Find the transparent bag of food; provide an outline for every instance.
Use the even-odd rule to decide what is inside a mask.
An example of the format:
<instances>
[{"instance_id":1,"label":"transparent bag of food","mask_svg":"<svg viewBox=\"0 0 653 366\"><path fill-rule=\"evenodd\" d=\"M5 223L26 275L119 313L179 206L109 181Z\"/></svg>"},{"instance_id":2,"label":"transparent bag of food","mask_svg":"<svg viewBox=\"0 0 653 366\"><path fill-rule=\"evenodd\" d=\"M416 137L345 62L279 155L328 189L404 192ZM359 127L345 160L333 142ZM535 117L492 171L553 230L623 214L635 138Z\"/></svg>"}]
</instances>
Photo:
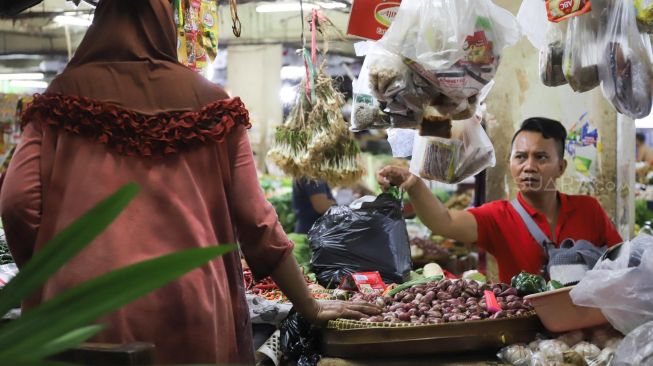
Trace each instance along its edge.
<instances>
[{"instance_id":1,"label":"transparent bag of food","mask_svg":"<svg viewBox=\"0 0 653 366\"><path fill-rule=\"evenodd\" d=\"M376 46L366 57L365 61L368 65L368 72L369 88L376 99L380 101L391 102L395 96L405 89L409 81L410 75L410 71L403 62L401 57Z\"/></svg>"},{"instance_id":2,"label":"transparent bag of food","mask_svg":"<svg viewBox=\"0 0 653 366\"><path fill-rule=\"evenodd\" d=\"M358 78L352 82L352 109L350 121L350 129L353 131L360 131L370 129L386 128L391 126L390 116L382 112L379 102L373 94L370 86L369 69L370 59L366 58L364 61Z\"/></svg>"},{"instance_id":3,"label":"transparent bag of food","mask_svg":"<svg viewBox=\"0 0 653 366\"><path fill-rule=\"evenodd\" d=\"M615 107L619 112L635 119L642 118L650 114L652 103L651 76L652 77L650 56L651 42L648 36L642 37L637 27L635 9L633 0L622 0L611 3L607 10L607 21L601 21L601 28L600 33L601 41L599 59L599 74L602 85L603 94Z\"/></svg>"},{"instance_id":4,"label":"transparent bag of food","mask_svg":"<svg viewBox=\"0 0 653 366\"><path fill-rule=\"evenodd\" d=\"M540 49L539 58L539 66L540 78L545 86L553 87L563 85L567 83L563 70L563 60L566 36L566 24L552 23L548 23L546 33L546 45Z\"/></svg>"},{"instance_id":5,"label":"transparent bag of food","mask_svg":"<svg viewBox=\"0 0 653 366\"><path fill-rule=\"evenodd\" d=\"M575 17L568 21L568 25L564 50L563 55L563 65L564 75L571 88L577 92L586 92L600 85L598 70L599 45L597 37L598 27L598 18L593 17L589 14Z\"/></svg>"},{"instance_id":6,"label":"transparent bag of food","mask_svg":"<svg viewBox=\"0 0 653 366\"><path fill-rule=\"evenodd\" d=\"M469 177L477 174L484 169L495 165L496 161L493 145L480 124L475 118L462 121L452 121L452 139L416 135L415 139L410 167L411 172L426 179L455 184L460 182Z\"/></svg>"}]
</instances>

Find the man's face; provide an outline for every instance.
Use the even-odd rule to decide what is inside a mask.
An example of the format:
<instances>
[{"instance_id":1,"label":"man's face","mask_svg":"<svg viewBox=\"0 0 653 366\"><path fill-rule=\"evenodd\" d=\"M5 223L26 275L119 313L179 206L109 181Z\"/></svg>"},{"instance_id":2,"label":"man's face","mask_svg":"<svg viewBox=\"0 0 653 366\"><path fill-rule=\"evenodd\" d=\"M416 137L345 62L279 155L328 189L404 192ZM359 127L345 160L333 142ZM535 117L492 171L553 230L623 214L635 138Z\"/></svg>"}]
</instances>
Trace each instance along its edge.
<instances>
[{"instance_id":1,"label":"man's face","mask_svg":"<svg viewBox=\"0 0 653 366\"><path fill-rule=\"evenodd\" d=\"M514 181L521 192L538 192L550 190L556 190L555 180L563 174L566 167L566 161L560 158L558 154L556 140L552 138L546 139L538 132L526 131L522 131L516 137L513 144L510 159L510 170Z\"/></svg>"}]
</instances>

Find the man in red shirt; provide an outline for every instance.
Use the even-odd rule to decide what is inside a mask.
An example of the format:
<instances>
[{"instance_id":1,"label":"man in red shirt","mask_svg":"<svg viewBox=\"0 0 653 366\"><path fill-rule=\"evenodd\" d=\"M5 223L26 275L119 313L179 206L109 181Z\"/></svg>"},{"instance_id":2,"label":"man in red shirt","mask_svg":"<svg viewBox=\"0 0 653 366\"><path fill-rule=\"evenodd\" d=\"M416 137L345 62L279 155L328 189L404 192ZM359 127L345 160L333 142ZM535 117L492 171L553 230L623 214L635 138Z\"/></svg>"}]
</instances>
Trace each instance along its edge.
<instances>
[{"instance_id":1,"label":"man in red shirt","mask_svg":"<svg viewBox=\"0 0 653 366\"><path fill-rule=\"evenodd\" d=\"M564 159L564 145L567 132L560 122L545 118L530 118L524 121L513 137L510 164L511 175L519 190L518 200L549 240L557 246L565 239L586 240L598 246L611 246L623 240L596 199L589 196L567 195L557 191L556 181L565 171L568 163ZM385 189L393 184L407 190L419 219L435 234L466 243L475 243L495 256L498 262L500 281L509 283L512 277L520 272L539 273L545 260L544 251L530 233L521 217L509 201L504 200L491 202L481 206L462 211L448 210L430 191L423 181L404 168L394 167L385 167L378 172L378 180Z\"/></svg>"}]
</instances>

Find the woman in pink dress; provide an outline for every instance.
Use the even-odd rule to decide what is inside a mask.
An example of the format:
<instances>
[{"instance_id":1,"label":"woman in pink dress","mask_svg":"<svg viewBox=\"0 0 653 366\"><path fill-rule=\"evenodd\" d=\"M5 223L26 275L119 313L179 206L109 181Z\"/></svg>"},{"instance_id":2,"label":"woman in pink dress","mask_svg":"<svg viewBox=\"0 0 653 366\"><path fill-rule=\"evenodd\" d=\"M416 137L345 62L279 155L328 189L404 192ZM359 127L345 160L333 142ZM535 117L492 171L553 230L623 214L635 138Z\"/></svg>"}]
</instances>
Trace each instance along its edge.
<instances>
[{"instance_id":1,"label":"woman in pink dress","mask_svg":"<svg viewBox=\"0 0 653 366\"><path fill-rule=\"evenodd\" d=\"M9 246L19 268L52 237L94 205L127 182L136 182L142 191L108 229L50 279L39 294L22 305L26 310L84 281L123 266L183 249L238 242L247 262L257 277L271 275L299 311L316 324L337 317L359 317L364 313L376 313L380 310L367 304L319 303L311 298L291 251L292 244L283 232L272 206L265 200L258 182L246 130L249 126L248 112L239 98L230 98L223 90L177 62L176 34L171 3L165 0L102 0L96 10L95 18L73 59L43 95L38 95L23 116L24 136L8 169L0 195L0 208ZM109 326L94 341L120 343L139 341L155 343L159 363L253 363L253 347L239 254L234 251L99 320Z\"/></svg>"}]
</instances>

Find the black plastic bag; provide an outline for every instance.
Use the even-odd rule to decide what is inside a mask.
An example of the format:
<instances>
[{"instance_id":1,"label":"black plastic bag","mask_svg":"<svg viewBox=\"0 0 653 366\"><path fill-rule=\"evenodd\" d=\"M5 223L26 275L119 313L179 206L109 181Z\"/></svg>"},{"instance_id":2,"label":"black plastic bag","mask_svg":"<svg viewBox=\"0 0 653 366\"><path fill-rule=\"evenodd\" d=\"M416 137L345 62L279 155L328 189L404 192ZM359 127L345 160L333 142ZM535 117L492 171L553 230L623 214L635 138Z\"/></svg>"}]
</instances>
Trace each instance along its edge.
<instances>
[{"instance_id":1,"label":"black plastic bag","mask_svg":"<svg viewBox=\"0 0 653 366\"><path fill-rule=\"evenodd\" d=\"M333 206L314 224L308 234L312 252L311 267L321 285L333 288L339 285L343 277L355 272L379 271L385 283L402 283L408 279L412 265L410 253L409 241L400 200L384 192L372 202L363 203L360 209L352 209L347 206Z\"/></svg>"},{"instance_id":2,"label":"black plastic bag","mask_svg":"<svg viewBox=\"0 0 653 366\"><path fill-rule=\"evenodd\" d=\"M319 350L320 340L320 332L316 329L304 318L292 309L290 315L280 324L280 342L283 354L287 358L296 363L297 366L316 366L321 357Z\"/></svg>"}]
</instances>

